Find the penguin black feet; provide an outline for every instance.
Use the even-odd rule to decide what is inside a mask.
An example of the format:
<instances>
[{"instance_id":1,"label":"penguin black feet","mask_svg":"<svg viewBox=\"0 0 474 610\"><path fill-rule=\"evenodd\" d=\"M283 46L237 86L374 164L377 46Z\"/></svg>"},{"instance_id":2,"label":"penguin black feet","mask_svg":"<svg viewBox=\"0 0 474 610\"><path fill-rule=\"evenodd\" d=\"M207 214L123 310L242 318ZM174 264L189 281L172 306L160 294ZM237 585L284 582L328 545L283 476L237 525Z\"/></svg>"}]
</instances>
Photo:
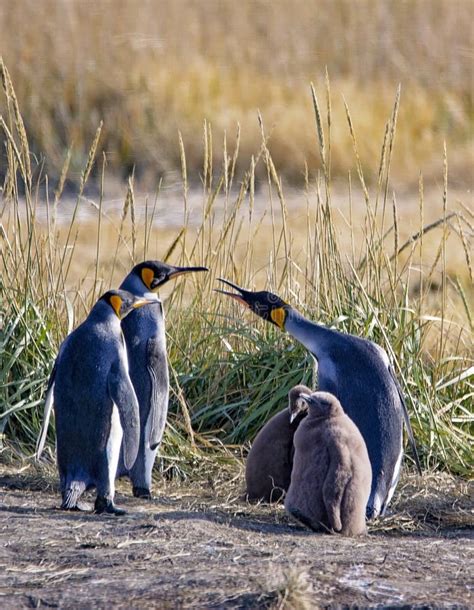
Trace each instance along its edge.
<instances>
[{"instance_id":1,"label":"penguin black feet","mask_svg":"<svg viewBox=\"0 0 474 610\"><path fill-rule=\"evenodd\" d=\"M112 500L102 496L97 496L95 503L94 512L97 514L101 514L105 513L109 514L113 514L117 516L122 516L128 513L124 510L116 507Z\"/></svg>"},{"instance_id":2,"label":"penguin black feet","mask_svg":"<svg viewBox=\"0 0 474 610\"><path fill-rule=\"evenodd\" d=\"M142 499L151 500L152 496L151 492L148 488L140 487L135 487L134 485L133 489L133 493L134 497Z\"/></svg>"}]
</instances>

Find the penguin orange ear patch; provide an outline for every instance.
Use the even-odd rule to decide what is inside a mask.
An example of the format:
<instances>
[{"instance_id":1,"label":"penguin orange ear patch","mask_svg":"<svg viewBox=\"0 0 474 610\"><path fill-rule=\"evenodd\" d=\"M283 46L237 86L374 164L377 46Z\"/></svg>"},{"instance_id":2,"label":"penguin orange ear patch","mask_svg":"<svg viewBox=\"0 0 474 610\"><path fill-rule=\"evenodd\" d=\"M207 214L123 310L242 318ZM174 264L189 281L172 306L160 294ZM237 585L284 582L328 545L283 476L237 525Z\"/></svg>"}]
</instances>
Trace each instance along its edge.
<instances>
[{"instance_id":1,"label":"penguin orange ear patch","mask_svg":"<svg viewBox=\"0 0 474 610\"><path fill-rule=\"evenodd\" d=\"M270 313L271 318L274 323L281 329L283 329L286 318L287 313L285 309L282 307L278 307L280 308L273 309Z\"/></svg>"},{"instance_id":2,"label":"penguin orange ear patch","mask_svg":"<svg viewBox=\"0 0 474 610\"><path fill-rule=\"evenodd\" d=\"M154 278L154 273L152 269L146 267L144 268L143 268L141 273L142 279L142 280L147 287L147 288L151 290L151 284Z\"/></svg>"},{"instance_id":3,"label":"penguin orange ear patch","mask_svg":"<svg viewBox=\"0 0 474 610\"><path fill-rule=\"evenodd\" d=\"M116 314L120 319L120 309L122 304L122 300L119 295L114 295L110 297L110 303Z\"/></svg>"}]
</instances>

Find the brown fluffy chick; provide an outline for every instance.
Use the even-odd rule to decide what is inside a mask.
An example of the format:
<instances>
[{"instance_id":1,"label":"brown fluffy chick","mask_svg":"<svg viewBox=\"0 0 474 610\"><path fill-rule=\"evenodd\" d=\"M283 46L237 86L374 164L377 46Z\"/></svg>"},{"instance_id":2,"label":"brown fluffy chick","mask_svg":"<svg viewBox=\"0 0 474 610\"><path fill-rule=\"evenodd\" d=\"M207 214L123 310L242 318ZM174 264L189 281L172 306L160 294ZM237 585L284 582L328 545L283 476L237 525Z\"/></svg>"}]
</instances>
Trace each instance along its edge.
<instances>
[{"instance_id":1,"label":"brown fluffy chick","mask_svg":"<svg viewBox=\"0 0 474 610\"><path fill-rule=\"evenodd\" d=\"M245 476L246 480L247 498L252 501L275 502L280 500L289 487L293 462L293 437L300 423L307 413L307 404L301 397L302 393L311 394L311 390L303 385L298 385L290 390L288 407L273 416L257 434L247 458Z\"/></svg>"},{"instance_id":2,"label":"brown fluffy chick","mask_svg":"<svg viewBox=\"0 0 474 610\"><path fill-rule=\"evenodd\" d=\"M357 427L345 413L340 403L334 395L324 392L316 392L309 395L304 393L300 396L308 405L308 415L297 429L294 438L295 451L290 485L285 500L285 508L292 516L315 531L324 530L341 533L346 536L358 536L366 533L365 515L371 487L372 473L366 445Z\"/></svg>"}]
</instances>

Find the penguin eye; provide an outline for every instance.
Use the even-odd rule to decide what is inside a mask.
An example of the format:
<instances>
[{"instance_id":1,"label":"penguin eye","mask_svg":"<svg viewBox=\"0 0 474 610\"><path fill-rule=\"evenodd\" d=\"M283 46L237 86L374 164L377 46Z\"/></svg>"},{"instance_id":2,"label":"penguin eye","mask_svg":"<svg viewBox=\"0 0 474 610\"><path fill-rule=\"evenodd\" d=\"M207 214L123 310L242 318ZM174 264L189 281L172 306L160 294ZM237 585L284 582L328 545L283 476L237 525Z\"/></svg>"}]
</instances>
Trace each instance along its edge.
<instances>
[{"instance_id":1,"label":"penguin eye","mask_svg":"<svg viewBox=\"0 0 474 610\"><path fill-rule=\"evenodd\" d=\"M152 290L152 283L154 279L154 274L153 270L147 267L144 267L141 272L141 276L142 280L148 289Z\"/></svg>"},{"instance_id":2,"label":"penguin eye","mask_svg":"<svg viewBox=\"0 0 474 610\"><path fill-rule=\"evenodd\" d=\"M110 303L116 314L120 319L120 312L122 304L122 300L120 296L116 295L112 295L110 298Z\"/></svg>"}]
</instances>

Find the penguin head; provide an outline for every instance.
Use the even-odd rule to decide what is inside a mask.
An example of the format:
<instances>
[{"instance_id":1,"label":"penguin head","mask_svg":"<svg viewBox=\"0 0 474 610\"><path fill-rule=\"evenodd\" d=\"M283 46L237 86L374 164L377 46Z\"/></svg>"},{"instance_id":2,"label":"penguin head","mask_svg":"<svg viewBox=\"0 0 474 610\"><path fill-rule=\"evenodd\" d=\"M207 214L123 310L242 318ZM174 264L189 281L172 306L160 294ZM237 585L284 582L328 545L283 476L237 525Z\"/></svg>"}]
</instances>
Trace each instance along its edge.
<instances>
[{"instance_id":1,"label":"penguin head","mask_svg":"<svg viewBox=\"0 0 474 610\"><path fill-rule=\"evenodd\" d=\"M297 419L302 419L307 413L308 409L308 405L306 401L302 398L302 394L309 395L311 394L311 390L307 386L301 385L297 385L290 390L288 396L288 402L289 400L288 408L290 416L290 424Z\"/></svg>"},{"instance_id":2,"label":"penguin head","mask_svg":"<svg viewBox=\"0 0 474 610\"><path fill-rule=\"evenodd\" d=\"M158 261L150 261L152 260L140 263L133 268L131 273L137 275L149 291L155 292L164 284L169 280L176 277L181 274L200 271L208 271L208 267L180 267L174 266Z\"/></svg>"},{"instance_id":3,"label":"penguin head","mask_svg":"<svg viewBox=\"0 0 474 610\"><path fill-rule=\"evenodd\" d=\"M274 324L283 330L287 317L291 307L276 295L267 291L261 291L255 292L244 289L229 281L222 278L217 278L222 282L237 290L238 294L218 289L214 291L219 292L235 299L261 317L265 320Z\"/></svg>"},{"instance_id":4,"label":"penguin head","mask_svg":"<svg viewBox=\"0 0 474 610\"><path fill-rule=\"evenodd\" d=\"M105 302L111 306L120 321L133 310L156 301L142 297L138 297L125 290L110 290L103 295L99 300Z\"/></svg>"},{"instance_id":5,"label":"penguin head","mask_svg":"<svg viewBox=\"0 0 474 610\"><path fill-rule=\"evenodd\" d=\"M343 414L344 412L338 399L333 394L326 392L319 391L308 394L306 393L300 393L300 398L307 403L309 416L321 419L337 416Z\"/></svg>"}]
</instances>

